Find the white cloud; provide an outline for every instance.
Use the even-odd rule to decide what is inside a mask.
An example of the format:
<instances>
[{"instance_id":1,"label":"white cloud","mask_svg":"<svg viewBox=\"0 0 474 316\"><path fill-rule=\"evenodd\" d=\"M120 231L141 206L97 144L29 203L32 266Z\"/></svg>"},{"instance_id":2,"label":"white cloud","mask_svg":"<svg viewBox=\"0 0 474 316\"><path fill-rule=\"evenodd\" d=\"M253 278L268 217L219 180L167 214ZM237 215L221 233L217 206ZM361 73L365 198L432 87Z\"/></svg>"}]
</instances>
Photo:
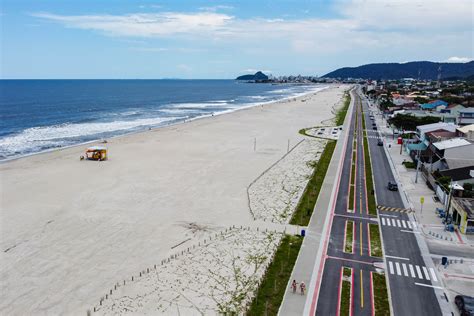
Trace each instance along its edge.
<instances>
[{"instance_id":1,"label":"white cloud","mask_svg":"<svg viewBox=\"0 0 474 316\"><path fill-rule=\"evenodd\" d=\"M141 37L155 37L172 35L177 34L201 34L218 31L219 28L225 26L233 17L228 15L209 12L189 13L163 12L154 14L150 13L145 13L122 15L86 15L70 16L47 13L34 13L33 16L55 22L61 23L68 27L100 31L106 34L116 36Z\"/></svg>"},{"instance_id":2,"label":"white cloud","mask_svg":"<svg viewBox=\"0 0 474 316\"><path fill-rule=\"evenodd\" d=\"M270 52L277 54L282 50L302 55L320 55L349 54L378 51L389 52L394 55L387 55L386 59L394 58L400 60L415 58L426 55L414 55L413 52L421 52L434 58L453 54L450 49L464 55L472 45L472 0L455 0L451 1L437 0L426 1L418 0L399 0L395 1L369 0L338 0L336 7L340 13L337 18L310 18L305 16L299 19L293 18L277 19L251 18L243 19L215 11L232 8L225 6L217 6L201 8L205 11L187 13L175 12L142 13L119 15L61 15L49 13L34 13L35 17L65 25L66 27L98 31L110 36L142 38L161 38L166 37L188 41L193 45L197 42L215 46L238 47L242 53L266 55Z\"/></svg>"},{"instance_id":3,"label":"white cloud","mask_svg":"<svg viewBox=\"0 0 474 316\"><path fill-rule=\"evenodd\" d=\"M446 61L446 62L457 63L464 63L469 62L473 60L473 58L466 57L462 57L452 56L454 57L449 57Z\"/></svg>"},{"instance_id":4,"label":"white cloud","mask_svg":"<svg viewBox=\"0 0 474 316\"><path fill-rule=\"evenodd\" d=\"M202 7L198 8L203 11L208 11L215 12L221 10L231 10L235 8L233 6L225 5L216 5L214 6L210 6Z\"/></svg>"}]
</instances>

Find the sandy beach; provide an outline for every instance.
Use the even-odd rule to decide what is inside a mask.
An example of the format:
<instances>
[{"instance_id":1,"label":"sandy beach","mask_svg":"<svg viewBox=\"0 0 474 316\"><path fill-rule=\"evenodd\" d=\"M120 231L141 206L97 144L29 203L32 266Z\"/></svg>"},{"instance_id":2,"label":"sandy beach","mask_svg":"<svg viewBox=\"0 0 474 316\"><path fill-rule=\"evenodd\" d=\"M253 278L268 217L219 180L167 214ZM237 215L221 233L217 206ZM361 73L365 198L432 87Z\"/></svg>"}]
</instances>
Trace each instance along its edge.
<instances>
[{"instance_id":1,"label":"sandy beach","mask_svg":"<svg viewBox=\"0 0 474 316\"><path fill-rule=\"evenodd\" d=\"M274 103L108 140L109 160L100 162L78 160L87 146L80 146L32 156L0 164L1 189L1 281L0 314L10 315L41 314L86 314L114 284L162 261L170 256L233 225L258 227L260 222L266 225L279 215L269 214L265 207L269 205L269 197L276 196L280 200L269 206L280 212L287 202L294 206L305 183L300 184L311 170L307 165L324 148L325 140L310 140L297 132L301 129L318 125L334 116L331 109L339 104L344 93L349 86L331 86L317 93L286 101ZM288 174L298 174L287 187L282 189L282 183L287 183ZM256 208L257 216L251 214L249 204ZM288 155L290 162L283 157L293 148ZM285 219L277 222L286 223L287 213Z\"/></svg>"}]
</instances>

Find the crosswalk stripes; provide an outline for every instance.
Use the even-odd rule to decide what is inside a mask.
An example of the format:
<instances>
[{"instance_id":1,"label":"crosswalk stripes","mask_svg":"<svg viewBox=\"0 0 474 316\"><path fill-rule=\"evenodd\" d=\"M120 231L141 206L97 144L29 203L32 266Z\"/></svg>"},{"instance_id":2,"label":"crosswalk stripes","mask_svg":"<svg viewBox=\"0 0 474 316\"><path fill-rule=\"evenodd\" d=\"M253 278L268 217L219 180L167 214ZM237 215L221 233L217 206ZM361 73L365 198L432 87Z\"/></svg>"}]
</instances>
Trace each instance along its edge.
<instances>
[{"instance_id":1,"label":"crosswalk stripes","mask_svg":"<svg viewBox=\"0 0 474 316\"><path fill-rule=\"evenodd\" d=\"M380 211L396 212L405 213L411 213L414 211L410 209L409 209L394 207L385 206L381 205L377 205L377 209Z\"/></svg>"},{"instance_id":2,"label":"crosswalk stripes","mask_svg":"<svg viewBox=\"0 0 474 316\"><path fill-rule=\"evenodd\" d=\"M388 260L388 269L390 274L392 275L410 278L421 280L431 281L437 284L438 280L435 272L433 268L428 268L426 267L408 263L393 261Z\"/></svg>"},{"instance_id":3,"label":"crosswalk stripes","mask_svg":"<svg viewBox=\"0 0 474 316\"><path fill-rule=\"evenodd\" d=\"M381 222L382 226L386 226L395 227L406 229L408 228L411 229L416 228L416 226L415 222L410 222L409 220L385 218L386 217L381 217Z\"/></svg>"}]
</instances>

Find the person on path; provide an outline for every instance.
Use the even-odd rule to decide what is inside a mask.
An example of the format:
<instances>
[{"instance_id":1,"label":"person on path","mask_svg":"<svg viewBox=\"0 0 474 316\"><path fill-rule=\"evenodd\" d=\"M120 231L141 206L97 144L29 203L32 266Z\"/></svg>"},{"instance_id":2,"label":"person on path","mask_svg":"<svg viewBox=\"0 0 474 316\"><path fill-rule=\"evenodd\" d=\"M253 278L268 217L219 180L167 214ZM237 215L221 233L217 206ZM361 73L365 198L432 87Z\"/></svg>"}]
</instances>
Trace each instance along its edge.
<instances>
[{"instance_id":1,"label":"person on path","mask_svg":"<svg viewBox=\"0 0 474 316\"><path fill-rule=\"evenodd\" d=\"M294 295L296 292L297 288L297 284L296 280L293 280L291 285L293 293Z\"/></svg>"},{"instance_id":2,"label":"person on path","mask_svg":"<svg viewBox=\"0 0 474 316\"><path fill-rule=\"evenodd\" d=\"M302 282L301 281L300 286L301 295L304 295L305 293L305 291L306 287L304 282Z\"/></svg>"}]
</instances>

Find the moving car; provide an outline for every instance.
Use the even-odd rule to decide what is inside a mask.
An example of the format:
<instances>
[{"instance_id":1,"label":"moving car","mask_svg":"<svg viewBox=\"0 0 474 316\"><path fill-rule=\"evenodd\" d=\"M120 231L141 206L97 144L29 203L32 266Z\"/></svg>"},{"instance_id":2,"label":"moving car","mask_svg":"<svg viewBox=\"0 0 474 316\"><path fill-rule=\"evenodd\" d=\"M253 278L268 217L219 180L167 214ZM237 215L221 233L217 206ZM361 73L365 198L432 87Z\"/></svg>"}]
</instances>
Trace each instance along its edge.
<instances>
[{"instance_id":1,"label":"moving car","mask_svg":"<svg viewBox=\"0 0 474 316\"><path fill-rule=\"evenodd\" d=\"M378 146L383 146L383 142L380 138L377 143Z\"/></svg>"},{"instance_id":2,"label":"moving car","mask_svg":"<svg viewBox=\"0 0 474 316\"><path fill-rule=\"evenodd\" d=\"M455 303L458 308L459 311L461 316L469 316L474 315L474 298L469 296L463 295L457 295L455 298Z\"/></svg>"},{"instance_id":3,"label":"moving car","mask_svg":"<svg viewBox=\"0 0 474 316\"><path fill-rule=\"evenodd\" d=\"M393 191L398 191L398 186L396 182L389 181L388 184L388 190Z\"/></svg>"}]
</instances>

